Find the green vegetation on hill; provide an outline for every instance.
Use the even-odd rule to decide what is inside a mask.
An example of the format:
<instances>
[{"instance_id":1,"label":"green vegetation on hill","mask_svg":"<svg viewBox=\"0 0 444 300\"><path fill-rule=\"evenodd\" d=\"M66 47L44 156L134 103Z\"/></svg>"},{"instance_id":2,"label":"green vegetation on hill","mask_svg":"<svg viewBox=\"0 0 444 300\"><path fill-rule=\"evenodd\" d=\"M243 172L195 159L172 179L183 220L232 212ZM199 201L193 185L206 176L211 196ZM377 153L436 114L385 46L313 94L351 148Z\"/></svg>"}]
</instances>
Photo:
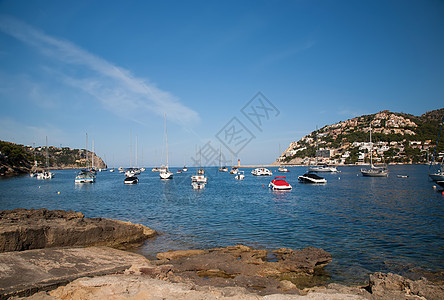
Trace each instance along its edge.
<instances>
[{"instance_id":1,"label":"green vegetation on hill","mask_svg":"<svg viewBox=\"0 0 444 300\"><path fill-rule=\"evenodd\" d=\"M72 168L82 168L91 166L93 153L88 150L88 161L86 158L86 151L83 149L71 149L67 147L59 148L51 146L47 147L34 147L20 145L4 141L0 141L0 175L7 174L25 173L30 171L32 166L41 169L48 167L53 169ZM95 167L101 168L105 166L103 160L99 157L95 155ZM48 155L48 165L46 165L46 152Z\"/></svg>"},{"instance_id":2,"label":"green vegetation on hill","mask_svg":"<svg viewBox=\"0 0 444 300\"><path fill-rule=\"evenodd\" d=\"M353 164L358 162L358 157L364 154L368 157L368 150L362 150L362 143L369 143L369 129L371 123L372 129L372 141L374 145L374 157L387 163L391 162L414 163L426 162L432 156L444 114L444 108L426 113L419 117L408 114L385 111L376 114L360 116L346 121L326 126L309 134L293 144L280 160L288 163L298 159L306 159L315 156L316 144L316 135L319 149L332 149L331 161L340 162L342 155L347 158L342 159L343 163ZM438 144L436 153L442 153L444 149L444 136Z\"/></svg>"}]
</instances>

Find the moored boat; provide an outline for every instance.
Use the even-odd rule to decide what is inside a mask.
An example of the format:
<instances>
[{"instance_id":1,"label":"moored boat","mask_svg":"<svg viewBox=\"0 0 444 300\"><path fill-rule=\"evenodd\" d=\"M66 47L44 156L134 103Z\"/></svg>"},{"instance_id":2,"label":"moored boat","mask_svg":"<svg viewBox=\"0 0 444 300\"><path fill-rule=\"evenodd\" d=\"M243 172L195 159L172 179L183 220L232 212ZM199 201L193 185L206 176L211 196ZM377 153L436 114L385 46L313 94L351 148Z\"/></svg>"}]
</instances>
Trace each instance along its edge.
<instances>
[{"instance_id":1,"label":"moored boat","mask_svg":"<svg viewBox=\"0 0 444 300\"><path fill-rule=\"evenodd\" d=\"M278 172L289 172L289 170L285 167L281 166L278 168Z\"/></svg>"},{"instance_id":2,"label":"moored boat","mask_svg":"<svg viewBox=\"0 0 444 300\"><path fill-rule=\"evenodd\" d=\"M139 180L138 181L138 177L134 176L128 176L130 177L126 177L124 180L124 184L137 184Z\"/></svg>"},{"instance_id":3,"label":"moored boat","mask_svg":"<svg viewBox=\"0 0 444 300\"><path fill-rule=\"evenodd\" d=\"M298 177L299 182L304 183L310 183L323 184L327 182L328 181L324 178L313 173L308 172Z\"/></svg>"},{"instance_id":4,"label":"moored boat","mask_svg":"<svg viewBox=\"0 0 444 300\"><path fill-rule=\"evenodd\" d=\"M168 149L167 136L166 117L166 113L165 116L165 140L166 166L162 166L160 170L159 175L161 179L171 179L173 178L173 174L168 168Z\"/></svg>"},{"instance_id":5,"label":"moored boat","mask_svg":"<svg viewBox=\"0 0 444 300\"><path fill-rule=\"evenodd\" d=\"M89 170L81 170L79 174L75 177L75 183L77 184L90 183L94 183L96 178L94 174Z\"/></svg>"},{"instance_id":6,"label":"moored boat","mask_svg":"<svg viewBox=\"0 0 444 300\"><path fill-rule=\"evenodd\" d=\"M333 166L329 166L326 164L318 164L316 165L310 166L308 169L309 172L338 172L337 168Z\"/></svg>"},{"instance_id":7,"label":"moored boat","mask_svg":"<svg viewBox=\"0 0 444 300\"><path fill-rule=\"evenodd\" d=\"M372 132L371 123L370 125L370 168L368 169L361 169L361 172L362 176L367 177L387 177L388 175L388 171L386 167L376 167L373 165L372 156L373 149L372 138Z\"/></svg>"},{"instance_id":8,"label":"moored boat","mask_svg":"<svg viewBox=\"0 0 444 300\"><path fill-rule=\"evenodd\" d=\"M235 179L239 180L243 180L245 178L244 171L238 171L238 172L235 177Z\"/></svg>"},{"instance_id":9,"label":"moored boat","mask_svg":"<svg viewBox=\"0 0 444 300\"><path fill-rule=\"evenodd\" d=\"M195 189L204 189L206 185L205 183L201 182L192 182L191 184L194 190Z\"/></svg>"},{"instance_id":10,"label":"moored boat","mask_svg":"<svg viewBox=\"0 0 444 300\"><path fill-rule=\"evenodd\" d=\"M255 176L271 176L272 174L272 173L269 169L265 168L257 168L253 170L252 170L251 174Z\"/></svg>"},{"instance_id":11,"label":"moored boat","mask_svg":"<svg viewBox=\"0 0 444 300\"><path fill-rule=\"evenodd\" d=\"M206 175L200 174L196 174L198 175L192 175L191 178L192 182L203 183L207 183L208 178L204 176Z\"/></svg>"},{"instance_id":12,"label":"moored boat","mask_svg":"<svg viewBox=\"0 0 444 300\"><path fill-rule=\"evenodd\" d=\"M278 176L269 183L269 188L273 189L274 190L291 190L292 188L292 187L285 179L287 178L284 176Z\"/></svg>"}]
</instances>

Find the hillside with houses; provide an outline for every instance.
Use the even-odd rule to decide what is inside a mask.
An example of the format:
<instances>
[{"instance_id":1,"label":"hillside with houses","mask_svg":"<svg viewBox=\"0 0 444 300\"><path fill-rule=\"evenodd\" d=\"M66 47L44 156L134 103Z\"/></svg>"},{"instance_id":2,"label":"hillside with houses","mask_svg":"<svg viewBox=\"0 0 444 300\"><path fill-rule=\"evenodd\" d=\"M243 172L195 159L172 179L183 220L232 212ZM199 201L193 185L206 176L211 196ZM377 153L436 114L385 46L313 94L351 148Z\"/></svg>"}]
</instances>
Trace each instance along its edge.
<instances>
[{"instance_id":1,"label":"hillside with houses","mask_svg":"<svg viewBox=\"0 0 444 300\"><path fill-rule=\"evenodd\" d=\"M305 136L298 141L291 142L289 146L277 159L274 164L305 165L317 163L336 164L368 164L370 157L370 151L372 151L373 163L425 163L431 160L434 152L435 146L444 112L444 108L428 112L418 117L408 114L385 111L370 115L366 115L339 122L335 124L328 125ZM444 143L442 139L438 146L435 160L442 161L444 154ZM370 129L372 136L372 143L370 143Z\"/></svg>"}]
</instances>

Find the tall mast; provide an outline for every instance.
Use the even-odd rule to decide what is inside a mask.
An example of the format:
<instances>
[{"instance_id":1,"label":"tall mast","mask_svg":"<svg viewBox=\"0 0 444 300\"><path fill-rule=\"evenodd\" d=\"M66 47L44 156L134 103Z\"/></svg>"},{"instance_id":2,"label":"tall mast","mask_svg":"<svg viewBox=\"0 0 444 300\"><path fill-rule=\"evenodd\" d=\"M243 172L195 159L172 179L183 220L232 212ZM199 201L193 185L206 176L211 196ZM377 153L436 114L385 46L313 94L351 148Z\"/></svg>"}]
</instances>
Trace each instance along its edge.
<instances>
[{"instance_id":1,"label":"tall mast","mask_svg":"<svg viewBox=\"0 0 444 300\"><path fill-rule=\"evenodd\" d=\"M128 167L132 168L132 158L131 154L132 150L132 133L130 129L130 166Z\"/></svg>"},{"instance_id":2,"label":"tall mast","mask_svg":"<svg viewBox=\"0 0 444 300\"><path fill-rule=\"evenodd\" d=\"M138 136L136 136L136 140L135 159L136 168L138 168L138 155L137 151L138 147Z\"/></svg>"},{"instance_id":3,"label":"tall mast","mask_svg":"<svg viewBox=\"0 0 444 300\"><path fill-rule=\"evenodd\" d=\"M48 151L48 138L46 135L46 168L48 169L49 164Z\"/></svg>"},{"instance_id":4,"label":"tall mast","mask_svg":"<svg viewBox=\"0 0 444 300\"><path fill-rule=\"evenodd\" d=\"M372 158L373 147L372 138L372 131L371 122L370 124L370 145L371 149L370 156L371 163L371 167L373 167Z\"/></svg>"},{"instance_id":5,"label":"tall mast","mask_svg":"<svg viewBox=\"0 0 444 300\"><path fill-rule=\"evenodd\" d=\"M167 138L167 134L166 119L166 112L165 115L165 136L166 152L166 166L168 170L168 153Z\"/></svg>"},{"instance_id":6,"label":"tall mast","mask_svg":"<svg viewBox=\"0 0 444 300\"><path fill-rule=\"evenodd\" d=\"M86 156L86 168L90 167L89 166L88 150L88 135L86 132L86 150L85 148Z\"/></svg>"},{"instance_id":7,"label":"tall mast","mask_svg":"<svg viewBox=\"0 0 444 300\"><path fill-rule=\"evenodd\" d=\"M316 124L316 143L315 158L315 163L317 166L318 162L317 152L318 150L318 127Z\"/></svg>"},{"instance_id":8,"label":"tall mast","mask_svg":"<svg viewBox=\"0 0 444 300\"><path fill-rule=\"evenodd\" d=\"M94 138L92 141L92 170L94 167Z\"/></svg>"}]
</instances>

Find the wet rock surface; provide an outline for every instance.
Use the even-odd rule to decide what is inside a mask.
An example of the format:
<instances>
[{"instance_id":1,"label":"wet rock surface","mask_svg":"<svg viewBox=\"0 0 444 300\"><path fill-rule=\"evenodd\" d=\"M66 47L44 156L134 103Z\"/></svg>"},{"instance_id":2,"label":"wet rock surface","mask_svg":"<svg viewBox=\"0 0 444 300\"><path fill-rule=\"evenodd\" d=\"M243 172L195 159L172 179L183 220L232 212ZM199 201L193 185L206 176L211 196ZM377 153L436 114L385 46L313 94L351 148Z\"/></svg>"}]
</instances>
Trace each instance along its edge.
<instances>
[{"instance_id":1,"label":"wet rock surface","mask_svg":"<svg viewBox=\"0 0 444 300\"><path fill-rule=\"evenodd\" d=\"M315 279L317 271L330 262L332 258L330 254L323 250L311 247L302 250L282 249L271 251L253 249L242 245L207 250L171 251L157 254L158 261L152 262L160 265L167 264L172 266L169 279L174 282L180 282L189 281L201 286L208 285L219 287L235 286L244 288L252 292L262 295L277 293L299 293L301 289L307 286L314 286L319 283L319 278Z\"/></svg>"},{"instance_id":2,"label":"wet rock surface","mask_svg":"<svg viewBox=\"0 0 444 300\"><path fill-rule=\"evenodd\" d=\"M98 218L85 218L83 214L78 212L58 210L36 209L16 209L0 211L0 252L17 251L55 247L82 246L108 246L121 249L134 246L155 235L155 231L139 224L134 224L127 222Z\"/></svg>"}]
</instances>

